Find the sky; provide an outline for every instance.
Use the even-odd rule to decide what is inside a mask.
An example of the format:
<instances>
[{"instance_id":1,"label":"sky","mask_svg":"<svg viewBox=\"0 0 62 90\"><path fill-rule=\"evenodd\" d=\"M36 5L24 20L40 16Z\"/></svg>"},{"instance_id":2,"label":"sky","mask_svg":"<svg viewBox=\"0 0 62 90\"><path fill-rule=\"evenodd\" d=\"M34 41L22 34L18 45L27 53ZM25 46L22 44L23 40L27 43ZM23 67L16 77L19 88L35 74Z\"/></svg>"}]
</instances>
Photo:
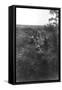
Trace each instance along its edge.
<instances>
[{"instance_id":1,"label":"sky","mask_svg":"<svg viewBox=\"0 0 62 90\"><path fill-rule=\"evenodd\" d=\"M49 10L45 9L35 9L21 8L16 8L16 24L19 25L17 24L22 25L44 25L48 24L48 20L51 16L51 13L50 15Z\"/></svg>"}]
</instances>

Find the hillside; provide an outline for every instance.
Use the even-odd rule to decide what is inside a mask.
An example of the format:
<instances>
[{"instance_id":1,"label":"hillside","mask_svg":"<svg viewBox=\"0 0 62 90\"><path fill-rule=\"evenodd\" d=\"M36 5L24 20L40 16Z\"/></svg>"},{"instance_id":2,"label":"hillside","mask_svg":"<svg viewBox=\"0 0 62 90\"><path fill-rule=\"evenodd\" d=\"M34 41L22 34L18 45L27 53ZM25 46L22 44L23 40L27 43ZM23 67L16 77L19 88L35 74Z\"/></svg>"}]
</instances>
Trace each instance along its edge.
<instances>
[{"instance_id":1,"label":"hillside","mask_svg":"<svg viewBox=\"0 0 62 90\"><path fill-rule=\"evenodd\" d=\"M50 80L57 80L58 78L58 57L59 59L58 52L59 48L58 47L58 41L56 29L54 26L50 26L46 27L44 26L40 26L24 25L17 25L16 28L16 81L19 82L33 81L37 81L41 80L39 81Z\"/></svg>"}]
</instances>

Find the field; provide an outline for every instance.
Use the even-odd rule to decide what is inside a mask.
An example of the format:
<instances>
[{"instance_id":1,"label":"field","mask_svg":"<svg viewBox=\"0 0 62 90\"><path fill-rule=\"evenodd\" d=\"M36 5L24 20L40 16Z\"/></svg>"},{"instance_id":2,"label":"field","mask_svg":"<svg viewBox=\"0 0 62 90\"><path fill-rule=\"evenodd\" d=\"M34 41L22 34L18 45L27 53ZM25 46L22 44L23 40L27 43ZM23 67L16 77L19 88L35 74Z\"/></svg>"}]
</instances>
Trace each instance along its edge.
<instances>
[{"instance_id":1,"label":"field","mask_svg":"<svg viewBox=\"0 0 62 90\"><path fill-rule=\"evenodd\" d=\"M58 80L59 78L59 53L58 55L59 49L59 37L58 39L59 35L59 32L56 31L58 31L57 28L52 25L46 26L40 26L24 25L17 25L16 28L16 82L21 82L36 81L54 80Z\"/></svg>"}]
</instances>

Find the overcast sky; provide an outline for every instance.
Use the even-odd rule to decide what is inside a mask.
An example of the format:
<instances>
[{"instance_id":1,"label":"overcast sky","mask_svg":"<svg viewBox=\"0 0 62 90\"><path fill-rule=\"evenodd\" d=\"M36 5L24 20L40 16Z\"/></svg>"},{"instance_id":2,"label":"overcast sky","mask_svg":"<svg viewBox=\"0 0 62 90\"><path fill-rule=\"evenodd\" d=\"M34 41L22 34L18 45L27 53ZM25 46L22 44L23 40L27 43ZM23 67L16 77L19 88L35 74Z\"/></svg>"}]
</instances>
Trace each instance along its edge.
<instances>
[{"instance_id":1,"label":"overcast sky","mask_svg":"<svg viewBox=\"0 0 62 90\"><path fill-rule=\"evenodd\" d=\"M43 25L48 24L48 20L51 16L51 13L50 15L49 10L45 9L34 9L20 8L16 8L16 24L25 25Z\"/></svg>"}]
</instances>

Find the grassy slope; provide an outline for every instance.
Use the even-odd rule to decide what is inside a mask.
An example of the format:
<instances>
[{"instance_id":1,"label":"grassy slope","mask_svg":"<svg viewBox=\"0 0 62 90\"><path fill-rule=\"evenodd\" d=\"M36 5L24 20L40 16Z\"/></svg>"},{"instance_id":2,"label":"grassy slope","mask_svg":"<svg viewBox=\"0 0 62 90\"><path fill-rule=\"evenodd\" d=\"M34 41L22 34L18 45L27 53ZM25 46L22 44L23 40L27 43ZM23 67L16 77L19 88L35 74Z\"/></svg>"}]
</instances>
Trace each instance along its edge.
<instances>
[{"instance_id":1,"label":"grassy slope","mask_svg":"<svg viewBox=\"0 0 62 90\"><path fill-rule=\"evenodd\" d=\"M34 44L30 43L30 38L32 34L33 29L34 31L36 30L38 30L36 31L41 30L42 33L43 27L41 26L34 26L22 25L18 25L16 28L16 80L21 82L24 81L24 82L27 81L33 81L37 80L35 81L40 80L40 81L45 80L54 80L58 79L57 69L58 65L57 67L57 62L58 54L57 56L56 52L52 51L54 52L50 51L53 50L51 47L48 49L48 53L47 51L44 51L44 53L38 53L38 51L36 49Z\"/></svg>"}]
</instances>

